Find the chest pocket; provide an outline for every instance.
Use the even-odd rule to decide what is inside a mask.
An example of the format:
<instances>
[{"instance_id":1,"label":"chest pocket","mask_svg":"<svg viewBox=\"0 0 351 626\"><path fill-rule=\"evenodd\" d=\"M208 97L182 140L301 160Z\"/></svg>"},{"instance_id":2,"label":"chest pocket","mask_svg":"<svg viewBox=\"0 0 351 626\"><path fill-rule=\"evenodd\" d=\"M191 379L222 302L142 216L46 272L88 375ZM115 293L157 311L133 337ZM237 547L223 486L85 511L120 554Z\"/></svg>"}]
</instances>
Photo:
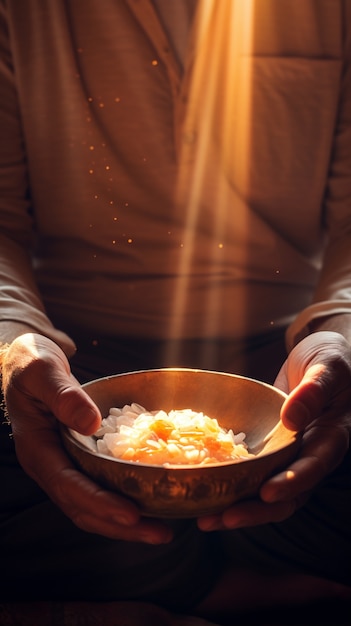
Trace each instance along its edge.
<instances>
[{"instance_id":1,"label":"chest pocket","mask_svg":"<svg viewBox=\"0 0 351 626\"><path fill-rule=\"evenodd\" d=\"M321 207L331 155L337 112L341 66L340 60L285 57L248 57L241 60L242 67L241 74L248 76L246 88L237 94L232 116L226 116L227 122L214 128L215 140L223 167L230 182L251 207L283 234L287 232L290 238L295 235L301 246L301 222L306 238L306 246L310 249L313 238L319 239L316 225L321 225Z\"/></svg>"}]
</instances>

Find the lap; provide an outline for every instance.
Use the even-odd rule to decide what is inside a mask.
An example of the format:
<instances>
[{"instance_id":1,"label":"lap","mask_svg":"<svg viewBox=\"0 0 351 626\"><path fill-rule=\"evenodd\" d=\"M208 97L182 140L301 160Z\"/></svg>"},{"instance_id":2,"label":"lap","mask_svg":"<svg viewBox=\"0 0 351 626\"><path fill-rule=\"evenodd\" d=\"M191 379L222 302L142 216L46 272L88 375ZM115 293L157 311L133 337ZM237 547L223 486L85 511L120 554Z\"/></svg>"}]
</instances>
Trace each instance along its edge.
<instances>
[{"instance_id":1,"label":"lap","mask_svg":"<svg viewBox=\"0 0 351 626\"><path fill-rule=\"evenodd\" d=\"M184 521L173 523L175 537L171 544L157 546L112 540L82 531L73 525L55 505L46 498L40 499L38 495L36 503L1 515L0 530L1 567L0 574L0 601L38 600L65 601L74 600L87 601L144 600L154 602L171 609L178 608L185 610L195 604L206 594L214 580L215 570L209 538L200 535L194 524Z\"/></svg>"},{"instance_id":2,"label":"lap","mask_svg":"<svg viewBox=\"0 0 351 626\"><path fill-rule=\"evenodd\" d=\"M158 546L112 540L80 530L51 502L43 491L23 471L16 460L13 443L10 438L8 426L3 423L0 427L0 479L2 486L0 498L0 549L1 557L0 580L0 601L97 601L144 601L156 603L166 608L184 611L196 604L208 591L215 579L218 570L216 566L217 557L212 547L213 539L200 534L195 523L187 520L172 522L175 538L171 543Z\"/></svg>"},{"instance_id":3,"label":"lap","mask_svg":"<svg viewBox=\"0 0 351 626\"><path fill-rule=\"evenodd\" d=\"M280 523L270 524L223 533L222 538L223 548L228 559L233 561L237 568L251 568L258 572L275 575L290 573L300 573L322 577L351 586L351 497L351 451L338 469L329 476L323 482L311 496L308 502L290 518Z\"/></svg>"}]
</instances>

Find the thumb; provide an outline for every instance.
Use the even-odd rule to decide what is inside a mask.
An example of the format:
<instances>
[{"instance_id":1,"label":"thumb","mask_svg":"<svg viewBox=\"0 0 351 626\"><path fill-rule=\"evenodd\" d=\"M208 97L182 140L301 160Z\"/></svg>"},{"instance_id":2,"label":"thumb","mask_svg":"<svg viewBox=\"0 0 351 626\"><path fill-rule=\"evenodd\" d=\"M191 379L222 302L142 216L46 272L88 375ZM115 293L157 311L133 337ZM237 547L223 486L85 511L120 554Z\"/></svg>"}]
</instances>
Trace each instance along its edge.
<instances>
[{"instance_id":1,"label":"thumb","mask_svg":"<svg viewBox=\"0 0 351 626\"><path fill-rule=\"evenodd\" d=\"M101 414L97 406L84 390L71 372L69 363L67 358L63 352L59 351L60 352L47 360L46 364L47 377L42 399L49 409L59 421L85 435L89 435L96 431L101 424Z\"/></svg>"},{"instance_id":2,"label":"thumb","mask_svg":"<svg viewBox=\"0 0 351 626\"><path fill-rule=\"evenodd\" d=\"M101 415L98 408L71 373L69 361L60 347L49 339L37 334L27 334L16 339L11 345L6 355L3 368L3 382L4 392L7 408L11 417L18 416L13 428L18 429L24 424L23 415L31 416L31 427L39 427L42 422L40 416L52 414L61 422L83 434L92 434L99 426L101 422Z\"/></svg>"},{"instance_id":3,"label":"thumb","mask_svg":"<svg viewBox=\"0 0 351 626\"><path fill-rule=\"evenodd\" d=\"M320 415L325 407L330 395L326 379L327 375L327 368L322 364L316 364L307 369L300 383L293 389L284 403L281 410L281 419L285 426L290 429L299 431L305 429L309 423L310 423Z\"/></svg>"},{"instance_id":4,"label":"thumb","mask_svg":"<svg viewBox=\"0 0 351 626\"><path fill-rule=\"evenodd\" d=\"M60 359L52 364L51 374L48 378L48 386L45 391L43 400L58 420L73 429L85 435L90 435L96 431L101 425L101 413L96 405L70 371L70 366L66 356L62 354Z\"/></svg>"},{"instance_id":5,"label":"thumb","mask_svg":"<svg viewBox=\"0 0 351 626\"><path fill-rule=\"evenodd\" d=\"M66 381L62 380L57 388L53 389L52 400L47 402L49 408L58 420L73 429L85 435L90 435L96 431L101 424L101 415L99 409L78 383L72 377Z\"/></svg>"}]
</instances>

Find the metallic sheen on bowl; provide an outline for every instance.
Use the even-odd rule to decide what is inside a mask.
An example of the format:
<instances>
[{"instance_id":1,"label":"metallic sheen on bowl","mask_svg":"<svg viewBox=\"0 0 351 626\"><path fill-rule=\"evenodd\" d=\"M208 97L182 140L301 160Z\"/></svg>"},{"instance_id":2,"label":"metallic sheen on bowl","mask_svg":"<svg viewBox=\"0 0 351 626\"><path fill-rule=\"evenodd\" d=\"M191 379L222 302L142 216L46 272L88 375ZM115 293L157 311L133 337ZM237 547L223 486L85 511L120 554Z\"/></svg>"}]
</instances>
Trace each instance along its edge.
<instances>
[{"instance_id":1,"label":"metallic sheen on bowl","mask_svg":"<svg viewBox=\"0 0 351 626\"><path fill-rule=\"evenodd\" d=\"M249 449L256 456L247 460L216 465L163 467L120 460L96 452L93 438L83 436L63 425L61 429L64 446L76 465L85 473L103 486L124 495L137 503L145 516L169 518L189 518L220 512L235 502L256 496L262 483L270 476L286 466L296 455L300 442L300 435L284 427L280 420L280 409L287 395L273 387L259 381L232 374L202 370L178 368L166 368L120 374L96 380L84 385L85 392L96 402L104 418L112 407L120 407L135 402L150 410L162 409L168 412L173 409L191 408L218 420L221 427L233 429L234 433L245 432Z\"/></svg>"}]
</instances>

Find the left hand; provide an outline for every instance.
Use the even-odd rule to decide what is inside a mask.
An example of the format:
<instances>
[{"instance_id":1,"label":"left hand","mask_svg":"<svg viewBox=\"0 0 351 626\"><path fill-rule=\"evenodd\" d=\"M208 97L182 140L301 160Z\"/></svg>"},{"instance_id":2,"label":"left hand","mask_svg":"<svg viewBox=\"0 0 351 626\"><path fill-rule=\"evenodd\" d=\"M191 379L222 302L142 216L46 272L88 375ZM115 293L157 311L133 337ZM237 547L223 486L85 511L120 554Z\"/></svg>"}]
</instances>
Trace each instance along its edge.
<instances>
[{"instance_id":1,"label":"left hand","mask_svg":"<svg viewBox=\"0 0 351 626\"><path fill-rule=\"evenodd\" d=\"M274 385L289 394L281 409L281 419L287 428L304 432L299 456L282 472L275 475L263 484L257 499L235 504L220 515L201 517L198 521L199 528L206 531L238 528L282 521L290 516L305 503L314 488L341 463L349 447L351 419L351 347L342 335L335 332L321 331L312 334L305 338L292 350L280 371Z\"/></svg>"}]
</instances>

